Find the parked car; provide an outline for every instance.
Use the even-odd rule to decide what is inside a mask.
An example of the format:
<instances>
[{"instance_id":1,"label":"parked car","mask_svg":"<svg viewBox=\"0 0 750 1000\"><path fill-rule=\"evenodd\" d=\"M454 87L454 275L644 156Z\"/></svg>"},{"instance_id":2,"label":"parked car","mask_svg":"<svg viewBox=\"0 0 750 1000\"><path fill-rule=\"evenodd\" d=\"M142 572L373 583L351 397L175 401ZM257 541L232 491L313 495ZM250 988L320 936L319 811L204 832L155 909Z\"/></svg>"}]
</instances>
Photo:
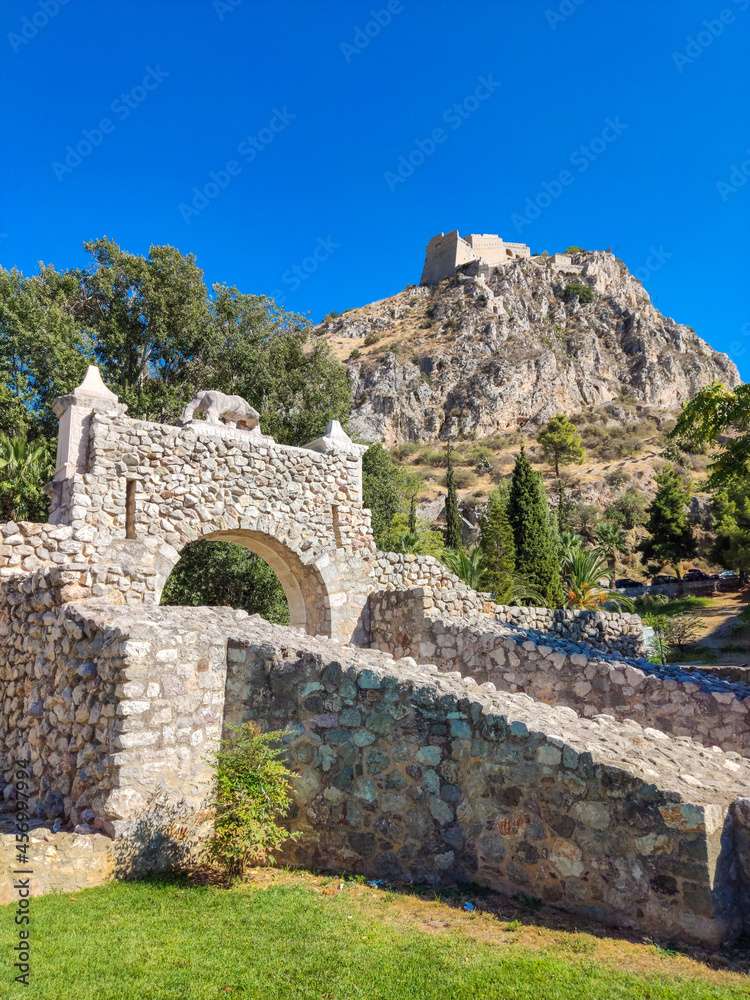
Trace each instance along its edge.
<instances>
[{"instance_id":1,"label":"parked car","mask_svg":"<svg viewBox=\"0 0 750 1000\"><path fill-rule=\"evenodd\" d=\"M688 581L698 581L707 580L712 577L696 568L691 568L684 573L683 580Z\"/></svg>"},{"instance_id":2,"label":"parked car","mask_svg":"<svg viewBox=\"0 0 750 1000\"><path fill-rule=\"evenodd\" d=\"M622 578L615 581L615 587L619 589L635 587L639 587L643 585L639 582L631 579L626 578Z\"/></svg>"},{"instance_id":3,"label":"parked car","mask_svg":"<svg viewBox=\"0 0 750 1000\"><path fill-rule=\"evenodd\" d=\"M719 574L719 579L725 579L734 578L738 576L734 571L730 570L725 570Z\"/></svg>"},{"instance_id":4,"label":"parked car","mask_svg":"<svg viewBox=\"0 0 750 1000\"><path fill-rule=\"evenodd\" d=\"M656 575L652 580L652 585L656 585L673 583L677 583L677 578L673 576L665 575Z\"/></svg>"}]
</instances>

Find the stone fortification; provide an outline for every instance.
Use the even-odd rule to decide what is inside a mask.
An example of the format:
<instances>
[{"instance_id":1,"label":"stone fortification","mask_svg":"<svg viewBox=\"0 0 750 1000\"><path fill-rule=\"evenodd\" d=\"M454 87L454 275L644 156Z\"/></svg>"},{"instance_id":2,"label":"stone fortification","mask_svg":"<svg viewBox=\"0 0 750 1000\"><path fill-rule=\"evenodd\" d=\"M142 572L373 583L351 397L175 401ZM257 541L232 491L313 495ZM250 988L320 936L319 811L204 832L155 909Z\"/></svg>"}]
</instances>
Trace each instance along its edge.
<instances>
[{"instance_id":1,"label":"stone fortification","mask_svg":"<svg viewBox=\"0 0 750 1000\"><path fill-rule=\"evenodd\" d=\"M454 275L460 266L476 261L481 262L491 268L503 264L507 261L530 256L530 249L527 245L519 243L508 243L495 234L471 234L463 238L455 231L437 234L427 244L424 264L420 285L432 285Z\"/></svg>"},{"instance_id":2,"label":"stone fortification","mask_svg":"<svg viewBox=\"0 0 750 1000\"><path fill-rule=\"evenodd\" d=\"M127 873L190 854L192 831L200 824L210 774L207 761L224 724L253 719L265 729L288 727L289 760L295 775L290 825L302 835L283 855L290 862L435 883L470 881L502 891L530 893L572 912L654 933L715 943L741 931L747 838L750 765L740 759L603 715L585 720L566 708L541 705L526 695L508 693L374 650L351 648L227 610L87 604L65 607L56 623L61 664L69 661L77 679L42 672L35 694L43 706L18 722L27 747L37 748L47 786L41 808L70 807L79 831L115 833L115 863ZM105 861L97 849L84 878L96 880ZM78 758L57 748L85 741ZM104 701L111 711L93 719Z\"/></svg>"},{"instance_id":3,"label":"stone fortification","mask_svg":"<svg viewBox=\"0 0 750 1000\"><path fill-rule=\"evenodd\" d=\"M377 593L370 600L370 633L373 646L437 665L443 671L456 671L481 683L491 682L502 691L523 692L546 704L569 706L586 718L605 712L622 721L636 723L682 738L691 738L708 747L718 747L737 756L750 757L750 685L675 667L659 667L643 659L624 661L586 645L573 643L561 635L546 635L482 618L447 618L434 609L431 601L417 588L406 594Z\"/></svg>"}]
</instances>

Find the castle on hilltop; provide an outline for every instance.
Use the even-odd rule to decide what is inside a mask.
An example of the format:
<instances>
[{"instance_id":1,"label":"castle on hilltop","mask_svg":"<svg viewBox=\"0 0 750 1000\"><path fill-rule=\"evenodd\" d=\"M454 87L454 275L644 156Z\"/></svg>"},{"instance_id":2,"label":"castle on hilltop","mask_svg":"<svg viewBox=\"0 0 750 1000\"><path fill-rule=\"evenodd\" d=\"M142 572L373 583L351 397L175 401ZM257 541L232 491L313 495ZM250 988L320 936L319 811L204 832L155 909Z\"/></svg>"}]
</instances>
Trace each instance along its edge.
<instances>
[{"instance_id":1,"label":"castle on hilltop","mask_svg":"<svg viewBox=\"0 0 750 1000\"><path fill-rule=\"evenodd\" d=\"M521 243L504 242L497 234L472 234L462 238L455 229L447 234L441 233L433 237L427 245L424 265L420 285L431 285L453 275L460 265L474 261L482 261L492 267L505 263L511 260L530 256L530 247Z\"/></svg>"}]
</instances>

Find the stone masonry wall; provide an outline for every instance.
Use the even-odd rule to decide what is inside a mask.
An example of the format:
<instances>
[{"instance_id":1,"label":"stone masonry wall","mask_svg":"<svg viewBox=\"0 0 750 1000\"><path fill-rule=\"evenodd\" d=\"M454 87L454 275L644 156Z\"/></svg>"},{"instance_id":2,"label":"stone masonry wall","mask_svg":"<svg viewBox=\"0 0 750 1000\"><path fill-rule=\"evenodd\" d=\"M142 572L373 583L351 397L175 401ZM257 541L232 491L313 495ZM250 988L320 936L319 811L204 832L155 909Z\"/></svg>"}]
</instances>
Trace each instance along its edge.
<instances>
[{"instance_id":1,"label":"stone masonry wall","mask_svg":"<svg viewBox=\"0 0 750 1000\"><path fill-rule=\"evenodd\" d=\"M294 771L294 813L289 827L302 835L282 853L288 863L364 873L369 877L448 883L469 881L504 891L530 893L554 905L607 922L689 939L717 942L740 927L743 888L734 850L737 829L746 836L733 799L748 790L750 764L642 729L637 723L618 724L609 716L581 720L571 710L540 705L524 695L499 693L428 666L306 640L300 645L264 630L255 640L230 641L225 720L235 723L253 718L265 729L286 727Z\"/></svg>"},{"instance_id":2,"label":"stone masonry wall","mask_svg":"<svg viewBox=\"0 0 750 1000\"><path fill-rule=\"evenodd\" d=\"M506 693L373 650L345 646L226 609L167 608L87 603L41 614L33 670L23 678L13 728L24 740L10 751L32 750L37 805L56 793L62 796L64 824L114 834L118 870L144 870L184 856L205 817L205 792L211 776L205 758L216 747L222 723L254 718L266 729L290 727L291 764L295 772L293 826L304 834L286 855L292 862L442 883L469 880L501 890L529 892L559 906L602 920L714 943L739 930L747 811L734 800L750 794L750 765L739 759L605 716L581 720L570 709L542 706L524 695ZM11 781L5 789L9 807L15 792Z\"/></svg>"},{"instance_id":3,"label":"stone masonry wall","mask_svg":"<svg viewBox=\"0 0 750 1000\"><path fill-rule=\"evenodd\" d=\"M691 737L708 746L714 746L750 758L750 686L673 667L662 668L643 660L625 662L556 638L522 631L486 619L447 618L435 612L429 599L417 587L408 593L376 593L370 597L370 631L373 647L436 664L442 671L457 671L482 683L490 680L500 690L526 693L547 704L568 706L586 717L605 713L684 738Z\"/></svg>"}]
</instances>

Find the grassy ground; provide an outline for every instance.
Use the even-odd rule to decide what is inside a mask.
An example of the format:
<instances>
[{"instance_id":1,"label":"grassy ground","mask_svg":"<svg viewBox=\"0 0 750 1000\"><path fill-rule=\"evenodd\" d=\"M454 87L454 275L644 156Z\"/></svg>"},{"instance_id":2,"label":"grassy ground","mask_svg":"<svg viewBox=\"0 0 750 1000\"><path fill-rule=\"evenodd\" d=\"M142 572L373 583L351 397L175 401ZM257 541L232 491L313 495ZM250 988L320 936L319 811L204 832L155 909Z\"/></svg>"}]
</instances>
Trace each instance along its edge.
<instances>
[{"instance_id":1,"label":"grassy ground","mask_svg":"<svg viewBox=\"0 0 750 1000\"><path fill-rule=\"evenodd\" d=\"M431 893L383 891L361 883L297 873L260 870L249 883L229 890L168 879L117 885L32 900L32 985L28 987L12 984L11 949L15 940L10 907L3 907L0 928L5 967L0 982L1 1000L24 997L48 1000L199 1000L228 995L244 998L326 1000L596 1000L692 1000L749 997L750 983L739 960L716 955L713 968L693 949L692 958L657 946L580 931L553 910L530 913L511 901L473 891L441 900ZM464 900L474 901L474 912L463 912Z\"/></svg>"}]
</instances>

